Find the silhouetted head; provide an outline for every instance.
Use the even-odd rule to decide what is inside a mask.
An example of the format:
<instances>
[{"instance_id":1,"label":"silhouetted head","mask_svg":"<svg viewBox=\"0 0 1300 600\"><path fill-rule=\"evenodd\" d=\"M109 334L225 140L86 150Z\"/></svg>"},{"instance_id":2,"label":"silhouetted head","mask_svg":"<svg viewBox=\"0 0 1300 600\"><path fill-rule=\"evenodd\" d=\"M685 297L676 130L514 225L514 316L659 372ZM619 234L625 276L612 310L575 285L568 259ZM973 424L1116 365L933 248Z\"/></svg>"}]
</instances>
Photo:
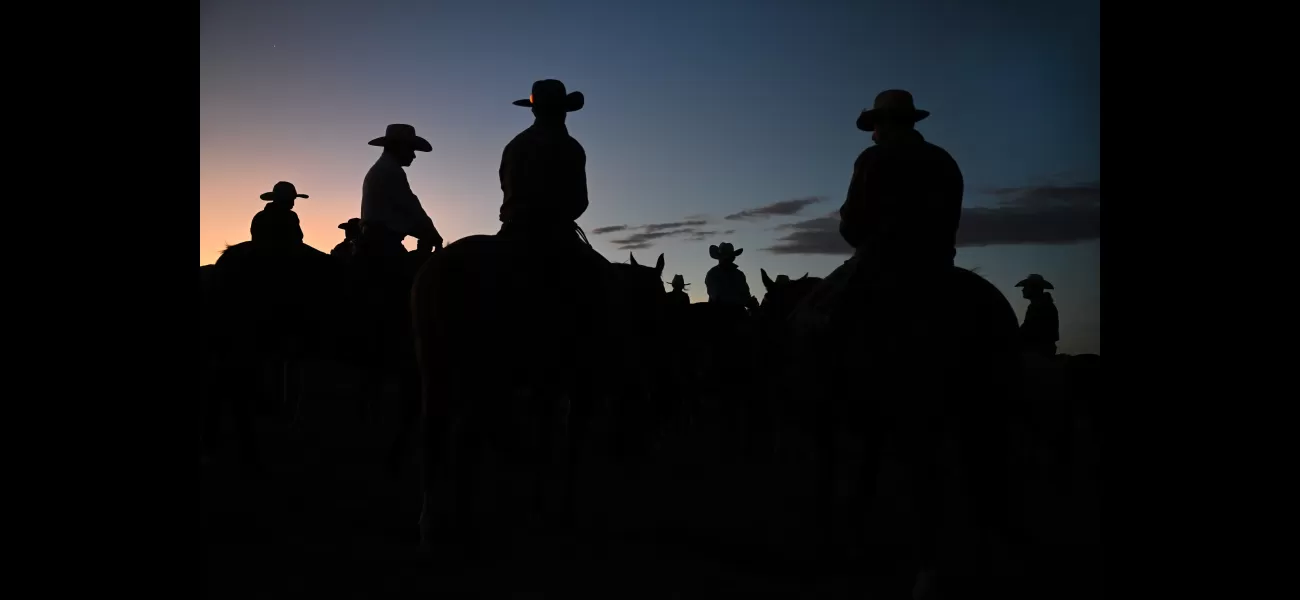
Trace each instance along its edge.
<instances>
[{"instance_id":1,"label":"silhouetted head","mask_svg":"<svg viewBox=\"0 0 1300 600\"><path fill-rule=\"evenodd\" d=\"M539 120L564 122L567 113L581 110L585 104L585 96L580 92L566 92L566 88L562 81L551 79L535 81L532 87L532 92L528 98L514 101L514 105L524 107L530 107L535 117Z\"/></svg>"},{"instance_id":2,"label":"silhouetted head","mask_svg":"<svg viewBox=\"0 0 1300 600\"><path fill-rule=\"evenodd\" d=\"M929 111L915 109L912 94L903 90L886 90L877 95L872 108L862 112L855 123L860 130L872 132L872 140L878 144L882 139L889 140L899 133L913 130L915 123L929 116Z\"/></svg>"},{"instance_id":3,"label":"silhouetted head","mask_svg":"<svg viewBox=\"0 0 1300 600\"><path fill-rule=\"evenodd\" d=\"M361 220L358 218L351 218L345 223L338 225L338 228L343 230L345 234L345 241L355 239L360 237L362 231Z\"/></svg>"},{"instance_id":4,"label":"silhouetted head","mask_svg":"<svg viewBox=\"0 0 1300 600\"><path fill-rule=\"evenodd\" d=\"M673 291L683 291L685 287L690 285L684 282L684 277L680 274L675 274L672 280L671 284Z\"/></svg>"},{"instance_id":5,"label":"silhouetted head","mask_svg":"<svg viewBox=\"0 0 1300 600\"><path fill-rule=\"evenodd\" d=\"M665 294L662 278L662 273L664 269L664 254L660 254L654 267L641 265L636 261L635 256L629 253L629 263L615 263L611 265L621 276L628 290L640 307L645 308L638 303L646 302L653 304L659 301Z\"/></svg>"},{"instance_id":6,"label":"silhouetted head","mask_svg":"<svg viewBox=\"0 0 1300 600\"><path fill-rule=\"evenodd\" d=\"M384 147L383 155L391 157L403 167L408 166L414 161L416 151L430 152L432 148L430 143L422 137L416 135L414 127L406 124L389 124L384 136L370 141L368 145Z\"/></svg>"},{"instance_id":7,"label":"silhouetted head","mask_svg":"<svg viewBox=\"0 0 1300 600\"><path fill-rule=\"evenodd\" d=\"M261 194L260 199L271 202L287 209L292 209L296 198L308 198L309 196L305 194L299 194L293 184L289 182L282 181L275 184L272 191Z\"/></svg>"},{"instance_id":8,"label":"silhouetted head","mask_svg":"<svg viewBox=\"0 0 1300 600\"><path fill-rule=\"evenodd\" d=\"M730 242L725 242L718 245L711 245L709 249L710 256L716 260L721 264L731 264L735 262L735 258L743 253L743 249L735 249Z\"/></svg>"},{"instance_id":9,"label":"silhouetted head","mask_svg":"<svg viewBox=\"0 0 1300 600\"><path fill-rule=\"evenodd\" d=\"M1022 294L1025 299L1034 299L1043 295L1045 290L1054 289L1054 286L1039 274L1031 274L1025 279L1017 283L1016 286L1022 288Z\"/></svg>"}]
</instances>

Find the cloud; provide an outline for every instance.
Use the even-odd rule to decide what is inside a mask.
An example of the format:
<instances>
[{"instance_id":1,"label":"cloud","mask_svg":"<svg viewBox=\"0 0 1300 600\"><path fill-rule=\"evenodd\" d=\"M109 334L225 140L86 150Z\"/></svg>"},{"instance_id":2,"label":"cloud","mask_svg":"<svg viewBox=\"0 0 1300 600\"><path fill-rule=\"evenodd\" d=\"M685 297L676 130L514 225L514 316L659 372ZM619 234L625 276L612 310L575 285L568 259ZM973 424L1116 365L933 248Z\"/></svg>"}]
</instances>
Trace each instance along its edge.
<instances>
[{"instance_id":1,"label":"cloud","mask_svg":"<svg viewBox=\"0 0 1300 600\"><path fill-rule=\"evenodd\" d=\"M662 238L690 234L696 231L692 228L681 228L679 229L664 231L642 231L631 234L624 238L611 240L611 242L617 245L619 250L628 250L648 248L652 246L654 241Z\"/></svg>"},{"instance_id":2,"label":"cloud","mask_svg":"<svg viewBox=\"0 0 1300 600\"><path fill-rule=\"evenodd\" d=\"M1100 235L1100 182L1092 182L1069 185L1041 185L987 190L988 194L1001 200L996 207L963 208L956 246L961 247L1031 244L1064 244L1097 239ZM824 217L778 226L775 230L788 231L774 245L763 249L776 254L816 254L851 255L853 250L839 235L839 214L833 213Z\"/></svg>"},{"instance_id":3,"label":"cloud","mask_svg":"<svg viewBox=\"0 0 1300 600\"><path fill-rule=\"evenodd\" d=\"M723 217L727 220L767 219L773 216L792 216L799 213L809 205L823 201L825 197L807 197L781 201L755 208L745 210Z\"/></svg>"},{"instance_id":4,"label":"cloud","mask_svg":"<svg viewBox=\"0 0 1300 600\"><path fill-rule=\"evenodd\" d=\"M1100 235L1100 182L1091 182L1069 185L1044 185L994 189L987 193L1001 199L999 206L988 208L968 208L963 210L956 241L959 247L981 246L1003 244L1065 244L1097 239Z\"/></svg>"},{"instance_id":5,"label":"cloud","mask_svg":"<svg viewBox=\"0 0 1300 600\"><path fill-rule=\"evenodd\" d=\"M597 235L618 232L628 232L624 237L610 240L620 250L633 250L651 248L657 240L668 237L686 236L690 241L703 241L709 236L717 234L716 230L699 230L698 227L708 224L708 219L696 216L679 221L630 226L626 225L605 226L592 229L592 233Z\"/></svg>"},{"instance_id":6,"label":"cloud","mask_svg":"<svg viewBox=\"0 0 1300 600\"><path fill-rule=\"evenodd\" d=\"M776 230L785 230L791 232L777 239L777 244L763 249L775 254L813 254L852 255L853 249L839 234L839 214L832 214L824 217L778 226Z\"/></svg>"},{"instance_id":7,"label":"cloud","mask_svg":"<svg viewBox=\"0 0 1300 600\"><path fill-rule=\"evenodd\" d=\"M686 221L663 223L650 224L641 226L646 232L653 232L671 229L699 226L707 224L706 220L686 220Z\"/></svg>"}]
</instances>

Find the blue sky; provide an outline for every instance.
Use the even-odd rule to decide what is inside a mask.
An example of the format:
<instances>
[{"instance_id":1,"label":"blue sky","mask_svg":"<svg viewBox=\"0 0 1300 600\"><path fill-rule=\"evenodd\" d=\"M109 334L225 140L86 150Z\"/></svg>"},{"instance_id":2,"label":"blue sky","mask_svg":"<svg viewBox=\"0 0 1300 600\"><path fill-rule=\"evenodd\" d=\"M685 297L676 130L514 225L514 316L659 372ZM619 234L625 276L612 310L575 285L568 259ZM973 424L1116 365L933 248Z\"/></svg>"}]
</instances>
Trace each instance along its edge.
<instances>
[{"instance_id":1,"label":"blue sky","mask_svg":"<svg viewBox=\"0 0 1300 600\"><path fill-rule=\"evenodd\" d=\"M615 262L628 259L615 241L647 224L679 222L702 214L712 235L675 234L635 252L643 263L665 253L667 274L683 273L697 302L702 299L709 244L729 241L747 250L738 262L761 297L760 266L770 273L825 275L848 256L767 251L792 230L773 229L824 217L842 203L855 157L872 142L852 123L880 90L903 87L931 114L917 129L956 158L965 175L967 209L1016 207L963 219L965 240L986 245L959 247L958 264L975 268L1005 292L1022 315L1025 303L1012 285L1033 271L1056 284L1064 353L1099 352L1099 2L964 1L863 2L767 1L347 2L262 0L201 3L200 263L210 263L223 245L248 239L248 222L262 204L256 196L281 179L313 196L297 205L309 243L326 251L342 238L335 225L358 215L361 181L378 152L366 144L392 122L410 123L435 146L407 169L414 190L447 239L495 231L501 195L496 174L503 146L532 121L529 111L511 106L539 78L557 78L586 95L586 108L569 116L570 132L586 147L591 207L579 221L599 251ZM728 215L786 200L821 197L795 214L759 220L726 220ZM595 235L593 229L627 224L629 231Z\"/></svg>"}]
</instances>

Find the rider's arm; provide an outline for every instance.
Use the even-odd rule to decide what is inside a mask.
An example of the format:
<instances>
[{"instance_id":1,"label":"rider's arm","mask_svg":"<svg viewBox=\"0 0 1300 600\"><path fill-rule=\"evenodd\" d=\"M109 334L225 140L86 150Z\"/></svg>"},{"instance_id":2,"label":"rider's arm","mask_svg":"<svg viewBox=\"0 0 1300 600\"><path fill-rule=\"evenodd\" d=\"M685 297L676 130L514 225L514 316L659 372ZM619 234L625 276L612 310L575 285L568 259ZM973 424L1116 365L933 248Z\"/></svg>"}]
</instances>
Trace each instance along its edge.
<instances>
[{"instance_id":1,"label":"rider's arm","mask_svg":"<svg viewBox=\"0 0 1300 600\"><path fill-rule=\"evenodd\" d=\"M420 239L432 241L436 245L440 245L441 239L431 219L424 209L418 198L412 191L405 171L399 171L396 175L401 178L391 182L392 199L398 211L403 217L407 230L401 233Z\"/></svg>"},{"instance_id":2,"label":"rider's arm","mask_svg":"<svg viewBox=\"0 0 1300 600\"><path fill-rule=\"evenodd\" d=\"M585 170L586 162L586 156L585 151L577 141L573 139L572 144L573 148L568 154L569 162L565 166L568 173L565 181L573 187L563 197L568 201L565 216L566 220L576 221L587 209L589 205L587 183Z\"/></svg>"},{"instance_id":3,"label":"rider's arm","mask_svg":"<svg viewBox=\"0 0 1300 600\"><path fill-rule=\"evenodd\" d=\"M879 201L878 196L880 179L878 169L878 148L872 147L863 152L855 162L853 174L846 199L840 210L840 234L852 247L857 248L863 243L868 224L875 218L875 208Z\"/></svg>"}]
</instances>

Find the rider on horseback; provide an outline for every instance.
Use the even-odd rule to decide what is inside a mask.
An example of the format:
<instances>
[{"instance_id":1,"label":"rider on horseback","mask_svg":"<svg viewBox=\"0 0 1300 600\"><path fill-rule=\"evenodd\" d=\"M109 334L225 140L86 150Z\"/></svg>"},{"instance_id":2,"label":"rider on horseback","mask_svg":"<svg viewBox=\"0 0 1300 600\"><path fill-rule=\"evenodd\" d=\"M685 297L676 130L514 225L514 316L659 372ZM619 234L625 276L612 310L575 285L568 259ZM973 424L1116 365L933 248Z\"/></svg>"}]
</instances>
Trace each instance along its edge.
<instances>
[{"instance_id":1,"label":"rider on horseback","mask_svg":"<svg viewBox=\"0 0 1300 600\"><path fill-rule=\"evenodd\" d=\"M744 274L735 263L735 258L743 253L743 249L736 249L728 241L715 246L711 245L709 249L710 256L719 262L707 272L705 283L709 299L709 303L743 310L751 304L751 294Z\"/></svg>"},{"instance_id":2,"label":"rider on horseback","mask_svg":"<svg viewBox=\"0 0 1300 600\"><path fill-rule=\"evenodd\" d=\"M380 157L364 178L361 208L362 234L357 246L357 255L392 257L406 254L401 242L408 235L417 238L421 249L441 248L443 240L433 223L412 191L404 167L410 166L415 158L415 151L430 152L432 148L428 141L416 135L413 126L404 124L389 124L385 136L370 141L369 145L385 148Z\"/></svg>"},{"instance_id":3,"label":"rider on horseback","mask_svg":"<svg viewBox=\"0 0 1300 600\"><path fill-rule=\"evenodd\" d=\"M345 232L345 240L341 242L331 251L331 255L342 258L349 258L354 255L356 242L360 238L362 231L361 219L357 218L353 218L337 226Z\"/></svg>"},{"instance_id":4,"label":"rider on horseback","mask_svg":"<svg viewBox=\"0 0 1300 600\"><path fill-rule=\"evenodd\" d=\"M307 194L298 194L293 183L283 181L276 183L272 191L261 194L260 199L271 202L252 219L251 230L252 241L258 244L273 243L302 243L304 237L298 216L293 211L295 198L308 198Z\"/></svg>"},{"instance_id":5,"label":"rider on horseback","mask_svg":"<svg viewBox=\"0 0 1300 600\"><path fill-rule=\"evenodd\" d=\"M913 125L928 116L930 112L915 109L911 94L902 90L886 90L876 97L873 109L864 111L857 120L858 129L873 132L872 139L876 145L863 151L856 161L847 197L840 210L840 234L857 251L855 256L877 281L901 279L924 281L951 268L956 253L955 241L961 210L964 182L958 165L945 150L926 141Z\"/></svg>"},{"instance_id":6,"label":"rider on horseback","mask_svg":"<svg viewBox=\"0 0 1300 600\"><path fill-rule=\"evenodd\" d=\"M586 100L581 92L566 93L565 85L557 80L548 79L534 82L530 97L512 102L515 106L530 107L535 117L534 123L510 141L503 151L499 171L500 182L504 197L499 216L502 226L498 236L506 241L548 240L539 247L576 247L577 233L586 239L574 221L585 212L589 204L585 171L586 155L582 145L570 135L565 122L567 113L582 109Z\"/></svg>"},{"instance_id":7,"label":"rider on horseback","mask_svg":"<svg viewBox=\"0 0 1300 600\"><path fill-rule=\"evenodd\" d=\"M1030 301L1020 331L1023 346L1025 351L1048 358L1056 357L1059 338L1059 325L1058 312L1051 294L1044 291L1055 288L1041 274L1031 274L1025 279L1017 283L1016 287L1023 288L1022 296Z\"/></svg>"},{"instance_id":8,"label":"rider on horseback","mask_svg":"<svg viewBox=\"0 0 1300 600\"><path fill-rule=\"evenodd\" d=\"M689 296L683 289L691 284L684 282L684 277L680 274L676 274L671 281L672 291L667 294L666 305L674 307L681 307L688 306L691 302Z\"/></svg>"}]
</instances>

